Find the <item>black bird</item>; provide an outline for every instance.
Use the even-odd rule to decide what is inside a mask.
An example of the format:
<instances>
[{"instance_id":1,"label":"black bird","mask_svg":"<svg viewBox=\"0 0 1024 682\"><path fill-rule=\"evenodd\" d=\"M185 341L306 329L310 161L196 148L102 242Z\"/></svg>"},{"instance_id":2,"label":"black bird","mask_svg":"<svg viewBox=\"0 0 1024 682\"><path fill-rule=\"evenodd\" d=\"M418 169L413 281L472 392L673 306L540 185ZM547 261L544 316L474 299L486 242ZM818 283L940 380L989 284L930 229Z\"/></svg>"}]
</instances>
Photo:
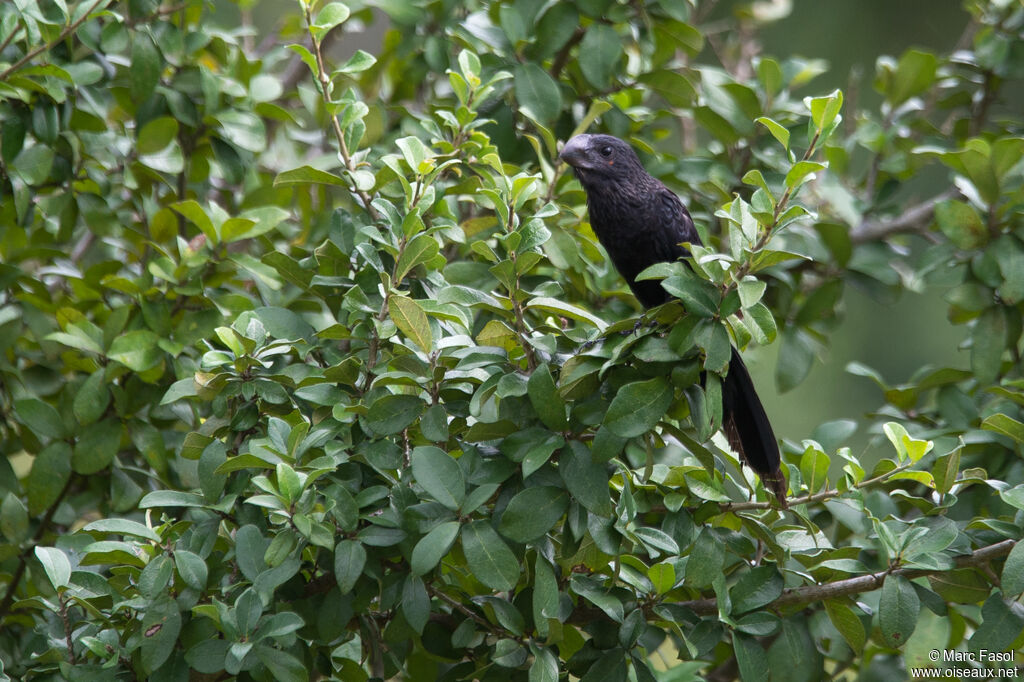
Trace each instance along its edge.
<instances>
[{"instance_id":1,"label":"black bird","mask_svg":"<svg viewBox=\"0 0 1024 682\"><path fill-rule=\"evenodd\" d=\"M662 183L646 172L632 146L614 136L582 134L569 139L559 155L561 160L572 166L586 193L592 228L614 264L642 305L648 308L667 302L671 297L658 280L636 281L637 275L652 264L674 261L691 255L680 243L701 244L688 211L679 198ZM776 438L748 371L737 349L733 346L727 374L722 386L723 430L730 444L755 471L784 507L786 503L786 482L780 468L780 455Z\"/></svg>"}]
</instances>

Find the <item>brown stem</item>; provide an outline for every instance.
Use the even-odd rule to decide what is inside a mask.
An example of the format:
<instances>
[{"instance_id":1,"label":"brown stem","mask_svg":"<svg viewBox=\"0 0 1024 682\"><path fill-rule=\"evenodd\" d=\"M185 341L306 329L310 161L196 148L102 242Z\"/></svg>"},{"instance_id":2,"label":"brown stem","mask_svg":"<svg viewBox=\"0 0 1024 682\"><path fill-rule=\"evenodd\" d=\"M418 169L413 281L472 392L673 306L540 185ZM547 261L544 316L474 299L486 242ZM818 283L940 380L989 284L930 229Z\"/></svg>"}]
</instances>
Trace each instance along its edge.
<instances>
[{"instance_id":1,"label":"brown stem","mask_svg":"<svg viewBox=\"0 0 1024 682\"><path fill-rule=\"evenodd\" d=\"M317 67L317 79L320 86L321 97L327 109L330 109L330 77L327 72L324 60L321 41L313 34L312 27L313 23L310 6L306 6L306 19ZM337 115L332 114L329 116L332 129L338 142L339 150L346 168L351 173L357 170L346 142ZM372 197L366 192L355 186L356 181L352 180L351 192L358 196L364 208L372 219L376 220L379 216L376 210L372 207Z\"/></svg>"},{"instance_id":2,"label":"brown stem","mask_svg":"<svg viewBox=\"0 0 1024 682\"><path fill-rule=\"evenodd\" d=\"M549 70L550 75L557 80L560 76L561 72L569 60L571 49L579 43L585 35L585 31L582 26L578 26L571 37L562 47L555 57Z\"/></svg>"},{"instance_id":3,"label":"brown stem","mask_svg":"<svg viewBox=\"0 0 1024 682\"><path fill-rule=\"evenodd\" d=\"M780 597L765 606L769 608L798 605L843 596L868 592L880 588L888 575L901 576L909 579L944 573L942 569L919 569L895 568L870 574L823 584L786 589ZM1016 544L1015 540L1009 539L979 549L967 555L956 557L955 561L958 568L977 567L991 560L1008 554ZM716 598L709 598L681 602L677 605L688 608L701 615L710 615L718 612L718 604Z\"/></svg>"},{"instance_id":4,"label":"brown stem","mask_svg":"<svg viewBox=\"0 0 1024 682\"><path fill-rule=\"evenodd\" d=\"M72 631L67 610L67 603L64 594L58 594L58 599L60 610L60 614L64 628L66 643L68 650L68 660L73 666L76 662L73 648Z\"/></svg>"},{"instance_id":5,"label":"brown stem","mask_svg":"<svg viewBox=\"0 0 1024 682\"><path fill-rule=\"evenodd\" d=\"M28 558L37 543L49 527L55 512L70 490L75 476L71 476L55 501L47 510L31 540L22 551L19 557L19 563L13 574L3 598L0 602L0 622L8 612L16 591L27 567Z\"/></svg>"}]
</instances>

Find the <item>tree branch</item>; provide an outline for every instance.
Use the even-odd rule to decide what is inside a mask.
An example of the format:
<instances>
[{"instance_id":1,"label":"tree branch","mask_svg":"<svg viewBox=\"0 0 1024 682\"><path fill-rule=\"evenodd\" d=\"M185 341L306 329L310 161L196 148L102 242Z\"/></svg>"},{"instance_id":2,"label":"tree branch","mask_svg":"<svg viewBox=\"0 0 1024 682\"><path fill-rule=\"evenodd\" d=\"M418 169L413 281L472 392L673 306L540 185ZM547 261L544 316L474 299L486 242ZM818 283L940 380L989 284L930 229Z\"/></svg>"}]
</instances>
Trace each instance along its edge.
<instances>
[{"instance_id":1,"label":"tree branch","mask_svg":"<svg viewBox=\"0 0 1024 682\"><path fill-rule=\"evenodd\" d=\"M34 58L40 54L48 51L61 42L73 33L84 23L89 19L91 15L101 4L104 4L110 0L96 0L75 22L68 24L54 40L27 52L23 57L18 60L0 74L0 82L6 81L8 77Z\"/></svg>"},{"instance_id":2,"label":"tree branch","mask_svg":"<svg viewBox=\"0 0 1024 682\"><path fill-rule=\"evenodd\" d=\"M0 604L0 621L6 616L14 600L14 596L27 567L30 555L34 552L35 545L41 540L48 529L57 510L70 490L76 477L71 475L55 501L50 505L31 539L25 546L18 558L19 563L7 586L4 596Z\"/></svg>"},{"instance_id":3,"label":"tree branch","mask_svg":"<svg viewBox=\"0 0 1024 682\"><path fill-rule=\"evenodd\" d=\"M853 228L850 233L851 241L855 244L861 244L885 238L894 234L912 232L922 232L928 228L936 206L945 201L959 197L960 193L954 187L945 192L908 208L898 216L883 220L865 220Z\"/></svg>"},{"instance_id":4,"label":"tree branch","mask_svg":"<svg viewBox=\"0 0 1024 682\"><path fill-rule=\"evenodd\" d=\"M774 608L803 604L836 597L872 591L881 587L886 577L890 575L902 576L908 579L947 572L943 570L896 568L828 583L786 589L780 597L765 606ZM990 560L1007 555L1015 545L1017 541L1009 539L979 549L970 554L956 557L955 561L958 568L973 567L981 565ZM688 608L701 615L710 615L718 612L718 603L716 598L707 598L676 603L678 605Z\"/></svg>"}]
</instances>

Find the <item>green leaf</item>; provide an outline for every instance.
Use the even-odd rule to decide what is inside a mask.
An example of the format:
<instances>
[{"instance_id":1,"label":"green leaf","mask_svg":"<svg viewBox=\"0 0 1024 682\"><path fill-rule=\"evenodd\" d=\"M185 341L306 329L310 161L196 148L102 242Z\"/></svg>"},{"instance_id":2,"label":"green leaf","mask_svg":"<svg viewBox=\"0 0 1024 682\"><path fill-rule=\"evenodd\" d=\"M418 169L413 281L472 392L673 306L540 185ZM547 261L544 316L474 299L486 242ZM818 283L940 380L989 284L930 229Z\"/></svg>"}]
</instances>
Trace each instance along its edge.
<instances>
[{"instance_id":1,"label":"green leaf","mask_svg":"<svg viewBox=\"0 0 1024 682\"><path fill-rule=\"evenodd\" d=\"M620 598L606 587L601 580L595 577L576 573L570 578L570 585L573 592L589 601L603 611L615 622L620 623L624 620L624 606Z\"/></svg>"},{"instance_id":2,"label":"green leaf","mask_svg":"<svg viewBox=\"0 0 1024 682\"><path fill-rule=\"evenodd\" d=\"M460 524L456 521L450 521L439 524L418 541L413 549L410 559L410 568L415 575L422 575L433 569L450 550L459 532Z\"/></svg>"},{"instance_id":3,"label":"green leaf","mask_svg":"<svg viewBox=\"0 0 1024 682\"><path fill-rule=\"evenodd\" d=\"M738 633L733 633L733 649L741 679L745 682L767 682L770 677L770 670L766 654L757 640Z\"/></svg>"},{"instance_id":4,"label":"green leaf","mask_svg":"<svg viewBox=\"0 0 1024 682\"><path fill-rule=\"evenodd\" d=\"M110 465L118 451L122 435L122 426L117 418L110 418L84 427L75 442L72 459L72 467L75 472L82 474L93 474L103 470Z\"/></svg>"},{"instance_id":5,"label":"green leaf","mask_svg":"<svg viewBox=\"0 0 1024 682\"><path fill-rule=\"evenodd\" d=\"M520 577L520 565L518 560L486 519L467 523L461 530L462 547L470 570L474 577L488 587L497 591L510 591L514 588Z\"/></svg>"},{"instance_id":6,"label":"green leaf","mask_svg":"<svg viewBox=\"0 0 1024 682\"><path fill-rule=\"evenodd\" d=\"M969 250L977 248L985 244L988 238L987 228L982 218L976 209L970 204L957 200L948 200L935 205L935 219L939 228L958 248Z\"/></svg>"},{"instance_id":7,"label":"green leaf","mask_svg":"<svg viewBox=\"0 0 1024 682\"><path fill-rule=\"evenodd\" d=\"M580 70L589 83L596 88L605 88L615 72L615 68L623 53L622 40L615 29L611 25L600 22L594 22L587 29L579 46L578 59Z\"/></svg>"},{"instance_id":8,"label":"green leaf","mask_svg":"<svg viewBox=\"0 0 1024 682\"><path fill-rule=\"evenodd\" d=\"M698 100L698 92L693 82L684 74L672 69L661 69L645 73L638 78L639 82L648 87L671 105L677 107L690 107Z\"/></svg>"},{"instance_id":9,"label":"green leaf","mask_svg":"<svg viewBox=\"0 0 1024 682\"><path fill-rule=\"evenodd\" d=\"M30 147L23 149L11 164L11 172L29 185L40 185L46 182L50 175L55 156L54 150L43 144L36 144Z\"/></svg>"},{"instance_id":10,"label":"green leaf","mask_svg":"<svg viewBox=\"0 0 1024 682\"><path fill-rule=\"evenodd\" d=\"M539 310L556 315L579 321L585 322L603 332L607 325L603 320L577 306L548 297L533 297L525 305L525 310Z\"/></svg>"},{"instance_id":11,"label":"green leaf","mask_svg":"<svg viewBox=\"0 0 1024 682\"><path fill-rule=\"evenodd\" d=\"M104 369L99 369L89 376L76 393L72 406L73 413L81 425L87 425L94 422L105 413L110 401L110 393L105 378L105 373Z\"/></svg>"},{"instance_id":12,"label":"green leaf","mask_svg":"<svg viewBox=\"0 0 1024 682\"><path fill-rule=\"evenodd\" d=\"M531 62L527 62L517 66L515 70L514 87L516 99L523 114L537 123L546 124L553 121L561 111L562 101L560 88L553 78L538 64Z\"/></svg>"},{"instance_id":13,"label":"green leaf","mask_svg":"<svg viewBox=\"0 0 1024 682\"><path fill-rule=\"evenodd\" d=\"M763 607L781 596L784 584L782 579L774 566L758 566L752 568L749 572L743 573L730 590L730 595L732 603L732 613L739 614Z\"/></svg>"},{"instance_id":14,"label":"green leaf","mask_svg":"<svg viewBox=\"0 0 1024 682\"><path fill-rule=\"evenodd\" d=\"M706 318L713 318L719 314L717 292L711 284L697 278L690 274L668 277L661 282L664 289L681 300L687 312Z\"/></svg>"},{"instance_id":15,"label":"green leaf","mask_svg":"<svg viewBox=\"0 0 1024 682\"><path fill-rule=\"evenodd\" d=\"M14 409L19 421L23 423L34 435L52 438L64 438L66 431L65 427L60 415L55 408L43 401L36 398L22 398L14 401Z\"/></svg>"},{"instance_id":16,"label":"green leaf","mask_svg":"<svg viewBox=\"0 0 1024 682\"><path fill-rule=\"evenodd\" d=\"M164 594L146 606L142 621L141 664L146 673L152 673L165 663L176 645L181 628L181 616L176 603L170 595Z\"/></svg>"},{"instance_id":17,"label":"green leaf","mask_svg":"<svg viewBox=\"0 0 1024 682\"><path fill-rule=\"evenodd\" d=\"M228 110L217 113L217 118L221 136L230 143L243 150L255 153L262 152L266 147L266 129L262 119L250 112L237 110Z\"/></svg>"},{"instance_id":18,"label":"green leaf","mask_svg":"<svg viewBox=\"0 0 1024 682\"><path fill-rule=\"evenodd\" d=\"M609 477L605 464L595 461L589 448L581 442L574 440L569 443L569 448L562 451L559 464L559 472L571 496L590 512L603 517L609 516L613 510L609 486Z\"/></svg>"},{"instance_id":19,"label":"green leaf","mask_svg":"<svg viewBox=\"0 0 1024 682\"><path fill-rule=\"evenodd\" d=\"M776 140L780 142L785 150L789 150L790 135L789 130L779 123L768 117L760 117L755 120L765 126Z\"/></svg>"},{"instance_id":20,"label":"green leaf","mask_svg":"<svg viewBox=\"0 0 1024 682\"><path fill-rule=\"evenodd\" d=\"M558 612L559 596L558 584L552 567L543 556L541 552L537 552L535 557L534 570L535 577L533 586L532 607L533 617L538 633L542 636L547 636L549 629L548 618L556 617Z\"/></svg>"},{"instance_id":21,"label":"green leaf","mask_svg":"<svg viewBox=\"0 0 1024 682\"><path fill-rule=\"evenodd\" d=\"M827 167L823 163L808 161L799 161L787 172L785 180L786 186L792 189L798 187L808 180L813 178L814 173Z\"/></svg>"},{"instance_id":22,"label":"green leaf","mask_svg":"<svg viewBox=\"0 0 1024 682\"><path fill-rule=\"evenodd\" d=\"M897 648L902 647L914 631L920 606L920 602L916 592L908 580L901 576L890 575L884 580L879 605L879 624L883 637L888 645Z\"/></svg>"},{"instance_id":23,"label":"green leaf","mask_svg":"<svg viewBox=\"0 0 1024 682\"><path fill-rule=\"evenodd\" d=\"M569 505L569 497L563 489L551 486L535 486L519 492L510 501L502 514L498 529L501 534L513 541L522 543L531 542L544 536L564 514Z\"/></svg>"},{"instance_id":24,"label":"green leaf","mask_svg":"<svg viewBox=\"0 0 1024 682\"><path fill-rule=\"evenodd\" d=\"M884 89L888 101L894 106L898 106L911 97L921 94L928 90L935 81L938 64L938 59L934 54L913 50L908 50L901 55L895 70L891 75L891 79Z\"/></svg>"},{"instance_id":25,"label":"green leaf","mask_svg":"<svg viewBox=\"0 0 1024 682\"><path fill-rule=\"evenodd\" d=\"M55 441L44 448L35 458L25 484L29 515L35 517L40 516L57 501L71 477L71 468L72 448L64 441Z\"/></svg>"},{"instance_id":26,"label":"green leaf","mask_svg":"<svg viewBox=\"0 0 1024 682\"><path fill-rule=\"evenodd\" d=\"M1000 585L1002 592L1007 595L1018 595L1024 592L1024 542L1018 541L1011 550L1006 559L1003 566Z\"/></svg>"},{"instance_id":27,"label":"green leaf","mask_svg":"<svg viewBox=\"0 0 1024 682\"><path fill-rule=\"evenodd\" d=\"M401 607L406 620L417 634L422 634L430 615L430 599L423 581L418 575L407 575L402 592Z\"/></svg>"},{"instance_id":28,"label":"green leaf","mask_svg":"<svg viewBox=\"0 0 1024 682\"><path fill-rule=\"evenodd\" d=\"M29 520L27 508L20 498L12 492L6 492L0 505L0 531L6 539L14 545L18 544L28 537L29 525Z\"/></svg>"},{"instance_id":29,"label":"green leaf","mask_svg":"<svg viewBox=\"0 0 1024 682\"><path fill-rule=\"evenodd\" d=\"M809 446L805 450L800 462L801 475L810 493L816 493L828 484L828 475L830 464L830 457L817 447Z\"/></svg>"},{"instance_id":30,"label":"green leaf","mask_svg":"<svg viewBox=\"0 0 1024 682\"><path fill-rule=\"evenodd\" d=\"M814 357L814 349L813 342L807 333L802 330L790 331L788 327L781 335L782 340L776 372L776 382L780 392L788 391L798 385L809 374Z\"/></svg>"},{"instance_id":31,"label":"green leaf","mask_svg":"<svg viewBox=\"0 0 1024 682\"><path fill-rule=\"evenodd\" d=\"M310 679L307 664L290 653L277 648L259 644L254 650L259 659L266 667L273 679L277 682L306 682ZM359 679L353 676L352 680ZM340 659L344 661L349 659Z\"/></svg>"},{"instance_id":32,"label":"green leaf","mask_svg":"<svg viewBox=\"0 0 1024 682\"><path fill-rule=\"evenodd\" d=\"M348 6L340 2L331 2L319 11L313 24L310 28L312 33L319 39L332 29L346 21L350 15L350 10Z\"/></svg>"},{"instance_id":33,"label":"green leaf","mask_svg":"<svg viewBox=\"0 0 1024 682\"><path fill-rule=\"evenodd\" d=\"M200 507L204 506L204 500L202 496L194 493L185 492L173 490L157 490L146 494L138 504L140 509L163 507Z\"/></svg>"},{"instance_id":34,"label":"green leaf","mask_svg":"<svg viewBox=\"0 0 1024 682\"><path fill-rule=\"evenodd\" d=\"M70 585L72 569L71 564L67 556L62 550L52 547L35 546L34 551L35 555L42 565L47 576L54 589L60 591Z\"/></svg>"},{"instance_id":35,"label":"green leaf","mask_svg":"<svg viewBox=\"0 0 1024 682\"><path fill-rule=\"evenodd\" d=\"M146 32L137 31L132 33L132 41L129 74L129 83L132 100L140 103L148 99L155 89L163 69L163 61L159 51L149 36Z\"/></svg>"},{"instance_id":36,"label":"green leaf","mask_svg":"<svg viewBox=\"0 0 1024 682\"><path fill-rule=\"evenodd\" d=\"M341 187L349 187L349 184L344 178L322 170L307 165L279 173L275 178L273 183L275 187L293 184L322 184Z\"/></svg>"},{"instance_id":37,"label":"green leaf","mask_svg":"<svg viewBox=\"0 0 1024 682\"><path fill-rule=\"evenodd\" d=\"M981 424L982 428L999 433L1012 439L1019 443L1024 443L1024 424L1002 413L998 413L989 416L984 419Z\"/></svg>"},{"instance_id":38,"label":"green leaf","mask_svg":"<svg viewBox=\"0 0 1024 682\"><path fill-rule=\"evenodd\" d=\"M866 640L866 633L862 622L850 606L838 599L828 599L823 602L826 612L830 620L856 655L863 651Z\"/></svg>"},{"instance_id":39,"label":"green leaf","mask_svg":"<svg viewBox=\"0 0 1024 682\"><path fill-rule=\"evenodd\" d=\"M429 495L449 509L457 510L465 498L466 490L463 472L457 461L449 454L434 446L420 446L413 449L410 460L413 476Z\"/></svg>"},{"instance_id":40,"label":"green leaf","mask_svg":"<svg viewBox=\"0 0 1024 682\"><path fill-rule=\"evenodd\" d=\"M535 369L527 381L527 392L530 401L542 422L550 429L560 432L568 427L568 419L565 400L559 395L549 368L547 364L542 364Z\"/></svg>"},{"instance_id":41,"label":"green leaf","mask_svg":"<svg viewBox=\"0 0 1024 682\"><path fill-rule=\"evenodd\" d=\"M438 245L435 238L427 234L419 234L406 245L395 267L394 283L396 287L413 268L430 260L438 254Z\"/></svg>"},{"instance_id":42,"label":"green leaf","mask_svg":"<svg viewBox=\"0 0 1024 682\"><path fill-rule=\"evenodd\" d=\"M335 545L334 556L334 577L342 594L350 593L356 582L362 574L367 560L366 550L362 543L354 540L344 540Z\"/></svg>"},{"instance_id":43,"label":"green leaf","mask_svg":"<svg viewBox=\"0 0 1024 682\"><path fill-rule=\"evenodd\" d=\"M936 491L942 494L948 493L955 483L959 472L961 448L957 447L951 452L946 455L938 457L933 466L931 471L935 485Z\"/></svg>"},{"instance_id":44,"label":"green leaf","mask_svg":"<svg viewBox=\"0 0 1024 682\"><path fill-rule=\"evenodd\" d=\"M422 307L414 300L403 296L393 295L389 298L388 305L391 319L402 333L411 340L425 352L429 353L433 347L433 338L428 318Z\"/></svg>"},{"instance_id":45,"label":"green leaf","mask_svg":"<svg viewBox=\"0 0 1024 682\"><path fill-rule=\"evenodd\" d=\"M399 433L412 424L422 413L424 406L423 400L417 396L401 394L387 394L375 400L370 406L365 418L366 423L373 432L382 435L391 435Z\"/></svg>"},{"instance_id":46,"label":"green leaf","mask_svg":"<svg viewBox=\"0 0 1024 682\"><path fill-rule=\"evenodd\" d=\"M605 415L603 425L616 435L625 438L640 436L651 430L665 415L674 398L674 388L664 377L656 377L651 379L627 384L618 390Z\"/></svg>"},{"instance_id":47,"label":"green leaf","mask_svg":"<svg viewBox=\"0 0 1024 682\"><path fill-rule=\"evenodd\" d=\"M714 579L721 575L725 557L725 549L723 544L711 530L705 527L699 533L689 554L689 558L686 565L686 581L696 587L701 588L710 586Z\"/></svg>"},{"instance_id":48,"label":"green leaf","mask_svg":"<svg viewBox=\"0 0 1024 682\"><path fill-rule=\"evenodd\" d=\"M971 368L976 377L979 384L984 385L994 383L1000 372L1003 352L1006 346L1007 325L1004 311L999 306L991 306L985 310L977 320L975 325L971 331Z\"/></svg>"},{"instance_id":49,"label":"green leaf","mask_svg":"<svg viewBox=\"0 0 1024 682\"><path fill-rule=\"evenodd\" d=\"M805 103L810 111L813 124L818 131L823 131L829 128L833 123L841 110L843 102L843 95L841 91L837 89L825 97L809 98L805 99Z\"/></svg>"},{"instance_id":50,"label":"green leaf","mask_svg":"<svg viewBox=\"0 0 1024 682\"><path fill-rule=\"evenodd\" d=\"M140 155L148 155L157 153L163 150L174 141L178 133L178 122L172 117L165 116L156 118L148 122L139 130L137 140L137 150Z\"/></svg>"},{"instance_id":51,"label":"green leaf","mask_svg":"<svg viewBox=\"0 0 1024 682\"><path fill-rule=\"evenodd\" d=\"M530 648L534 656L534 660L531 664L528 676L528 682L558 682L559 678L559 662L557 657L549 648L538 646L531 641Z\"/></svg>"},{"instance_id":52,"label":"green leaf","mask_svg":"<svg viewBox=\"0 0 1024 682\"><path fill-rule=\"evenodd\" d=\"M82 527L84 531L91 532L112 533L122 535L128 535L145 539L157 543L161 542L160 536L151 528L139 522L122 518L98 519Z\"/></svg>"},{"instance_id":53,"label":"green leaf","mask_svg":"<svg viewBox=\"0 0 1024 682\"><path fill-rule=\"evenodd\" d=\"M969 651L1009 652L1024 628L1024 615L1018 605L1005 599L1002 592L995 590L987 598L981 608L981 623L969 638L967 647Z\"/></svg>"},{"instance_id":54,"label":"green leaf","mask_svg":"<svg viewBox=\"0 0 1024 682\"><path fill-rule=\"evenodd\" d=\"M109 358L137 372L143 372L152 368L162 361L163 353L158 346L159 338L153 331L139 329L127 332L114 339L107 354Z\"/></svg>"},{"instance_id":55,"label":"green leaf","mask_svg":"<svg viewBox=\"0 0 1024 682\"><path fill-rule=\"evenodd\" d=\"M341 66L336 69L332 75L337 74L349 74L362 72L372 67L378 61L375 57L361 49L357 49L355 53Z\"/></svg>"},{"instance_id":56,"label":"green leaf","mask_svg":"<svg viewBox=\"0 0 1024 682\"><path fill-rule=\"evenodd\" d=\"M174 553L174 562L179 574L186 585L193 589L202 591L207 587L208 569L206 563L199 555L187 550L178 549Z\"/></svg>"}]
</instances>

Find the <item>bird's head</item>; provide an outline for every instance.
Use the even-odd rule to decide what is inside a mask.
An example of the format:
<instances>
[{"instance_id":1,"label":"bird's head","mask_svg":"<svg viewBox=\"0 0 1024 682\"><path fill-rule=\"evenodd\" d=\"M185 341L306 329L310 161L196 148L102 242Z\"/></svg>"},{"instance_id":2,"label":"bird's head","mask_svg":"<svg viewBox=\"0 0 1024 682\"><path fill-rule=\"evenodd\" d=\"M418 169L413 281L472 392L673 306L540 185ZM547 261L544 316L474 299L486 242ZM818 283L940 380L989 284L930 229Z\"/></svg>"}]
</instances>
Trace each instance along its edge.
<instances>
[{"instance_id":1,"label":"bird's head","mask_svg":"<svg viewBox=\"0 0 1024 682\"><path fill-rule=\"evenodd\" d=\"M576 175L586 188L612 184L624 178L646 174L636 153L628 143L613 136L601 134L581 134L573 137L566 143L559 155L559 159L573 167Z\"/></svg>"}]
</instances>

